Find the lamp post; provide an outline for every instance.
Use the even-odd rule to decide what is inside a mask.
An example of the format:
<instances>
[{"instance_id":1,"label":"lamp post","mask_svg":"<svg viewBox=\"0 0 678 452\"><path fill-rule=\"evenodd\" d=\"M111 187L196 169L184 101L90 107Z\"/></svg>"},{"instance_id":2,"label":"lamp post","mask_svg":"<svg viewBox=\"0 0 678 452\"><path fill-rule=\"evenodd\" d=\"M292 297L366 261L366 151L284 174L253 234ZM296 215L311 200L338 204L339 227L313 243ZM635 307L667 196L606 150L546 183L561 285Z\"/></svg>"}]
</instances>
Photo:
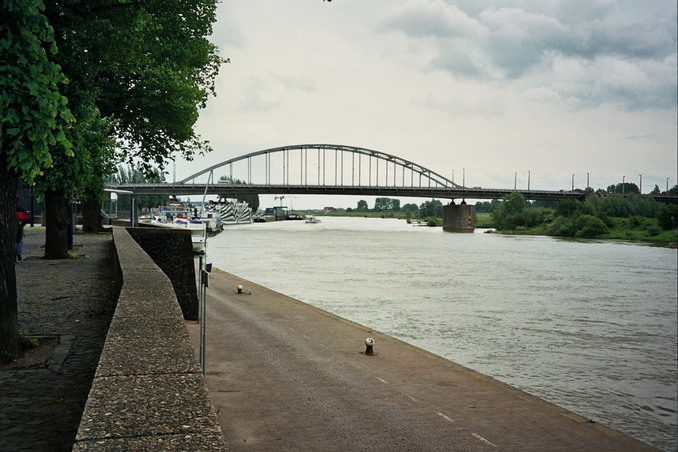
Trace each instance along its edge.
<instances>
[{"instance_id":1,"label":"lamp post","mask_svg":"<svg viewBox=\"0 0 678 452\"><path fill-rule=\"evenodd\" d=\"M574 185L575 173L573 173L572 176L572 183L571 190L574 191Z\"/></svg>"},{"instance_id":2,"label":"lamp post","mask_svg":"<svg viewBox=\"0 0 678 452\"><path fill-rule=\"evenodd\" d=\"M531 173L529 169L528 171L528 183L527 188L529 192L530 189L530 181Z\"/></svg>"},{"instance_id":3,"label":"lamp post","mask_svg":"<svg viewBox=\"0 0 678 452\"><path fill-rule=\"evenodd\" d=\"M670 177L667 177L666 180L666 191L668 195L669 187L669 181Z\"/></svg>"},{"instance_id":4,"label":"lamp post","mask_svg":"<svg viewBox=\"0 0 678 452\"><path fill-rule=\"evenodd\" d=\"M640 174L639 177L640 177L639 186L639 194L642 194L642 174Z\"/></svg>"},{"instance_id":5,"label":"lamp post","mask_svg":"<svg viewBox=\"0 0 678 452\"><path fill-rule=\"evenodd\" d=\"M518 171L514 172L514 192L517 188L517 172Z\"/></svg>"},{"instance_id":6,"label":"lamp post","mask_svg":"<svg viewBox=\"0 0 678 452\"><path fill-rule=\"evenodd\" d=\"M625 176L623 176L622 183L622 195L626 194L625 193Z\"/></svg>"},{"instance_id":7,"label":"lamp post","mask_svg":"<svg viewBox=\"0 0 678 452\"><path fill-rule=\"evenodd\" d=\"M465 186L465 168L462 168L462 186L466 187Z\"/></svg>"},{"instance_id":8,"label":"lamp post","mask_svg":"<svg viewBox=\"0 0 678 452\"><path fill-rule=\"evenodd\" d=\"M589 172L585 173L587 174L587 187L586 187L587 189L590 188L589 177Z\"/></svg>"}]
</instances>

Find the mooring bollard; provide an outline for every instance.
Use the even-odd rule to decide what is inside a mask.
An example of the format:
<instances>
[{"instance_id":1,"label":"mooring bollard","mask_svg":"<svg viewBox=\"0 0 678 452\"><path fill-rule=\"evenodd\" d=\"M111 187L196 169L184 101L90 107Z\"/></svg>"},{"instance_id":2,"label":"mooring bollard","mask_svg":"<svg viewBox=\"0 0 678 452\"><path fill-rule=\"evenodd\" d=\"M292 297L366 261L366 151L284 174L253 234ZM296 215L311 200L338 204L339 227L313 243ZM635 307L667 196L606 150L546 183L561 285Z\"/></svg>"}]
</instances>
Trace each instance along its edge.
<instances>
[{"instance_id":1,"label":"mooring bollard","mask_svg":"<svg viewBox=\"0 0 678 452\"><path fill-rule=\"evenodd\" d=\"M243 287L242 285L238 285L237 288L237 292L238 294L242 294L243 292Z\"/></svg>"},{"instance_id":2,"label":"mooring bollard","mask_svg":"<svg viewBox=\"0 0 678 452\"><path fill-rule=\"evenodd\" d=\"M369 338L369 337L365 339L366 348L365 355L374 355L373 347L374 343L375 342L373 338Z\"/></svg>"}]
</instances>

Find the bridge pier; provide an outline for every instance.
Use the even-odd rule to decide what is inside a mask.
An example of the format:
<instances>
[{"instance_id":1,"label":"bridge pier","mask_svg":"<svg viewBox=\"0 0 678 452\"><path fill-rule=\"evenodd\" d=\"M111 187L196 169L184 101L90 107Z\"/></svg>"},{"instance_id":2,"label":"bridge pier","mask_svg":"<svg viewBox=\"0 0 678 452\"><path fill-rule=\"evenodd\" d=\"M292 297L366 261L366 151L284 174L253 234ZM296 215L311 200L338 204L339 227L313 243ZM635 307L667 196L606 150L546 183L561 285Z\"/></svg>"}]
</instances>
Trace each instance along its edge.
<instances>
[{"instance_id":1,"label":"bridge pier","mask_svg":"<svg viewBox=\"0 0 678 452\"><path fill-rule=\"evenodd\" d=\"M466 232L471 233L474 231L473 206L468 204L464 201L457 205L452 200L451 203L443 206L443 230L450 232Z\"/></svg>"}]
</instances>

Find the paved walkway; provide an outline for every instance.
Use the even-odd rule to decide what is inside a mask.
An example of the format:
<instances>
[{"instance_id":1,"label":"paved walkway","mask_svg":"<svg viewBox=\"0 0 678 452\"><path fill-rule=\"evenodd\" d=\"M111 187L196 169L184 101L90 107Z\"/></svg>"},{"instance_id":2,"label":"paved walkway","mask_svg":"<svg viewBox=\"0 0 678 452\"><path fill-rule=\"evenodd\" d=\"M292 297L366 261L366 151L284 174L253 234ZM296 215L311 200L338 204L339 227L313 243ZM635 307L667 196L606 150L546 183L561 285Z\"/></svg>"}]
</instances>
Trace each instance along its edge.
<instances>
[{"instance_id":1,"label":"paved walkway","mask_svg":"<svg viewBox=\"0 0 678 452\"><path fill-rule=\"evenodd\" d=\"M48 261L40 258L44 253L44 229L25 227L24 260L16 264L20 329L23 336L60 337L60 342L45 365L36 369L8 370L0 368L0 451L70 451L73 443L104 341L114 307L112 261L112 241L111 234L75 235L73 253L78 259Z\"/></svg>"},{"instance_id":2,"label":"paved walkway","mask_svg":"<svg viewBox=\"0 0 678 452\"><path fill-rule=\"evenodd\" d=\"M208 291L207 356L207 382L226 441L231 451L534 451L602 451L653 450L649 446L487 377L434 355L226 273L217 270L212 272ZM196 322L186 322L197 348L199 342L199 328ZM364 355L366 337L375 338L374 356ZM237 284L242 284L250 294L236 294Z\"/></svg>"}]
</instances>

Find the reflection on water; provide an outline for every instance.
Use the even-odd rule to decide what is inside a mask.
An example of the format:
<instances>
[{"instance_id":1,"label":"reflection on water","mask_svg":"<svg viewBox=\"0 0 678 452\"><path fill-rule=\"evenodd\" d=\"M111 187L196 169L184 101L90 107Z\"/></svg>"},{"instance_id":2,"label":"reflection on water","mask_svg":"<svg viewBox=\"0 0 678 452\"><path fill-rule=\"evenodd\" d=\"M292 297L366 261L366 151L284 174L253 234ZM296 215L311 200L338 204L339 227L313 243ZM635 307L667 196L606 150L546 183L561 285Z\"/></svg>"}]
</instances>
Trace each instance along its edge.
<instances>
[{"instance_id":1,"label":"reflection on water","mask_svg":"<svg viewBox=\"0 0 678 452\"><path fill-rule=\"evenodd\" d=\"M319 225L293 221L230 227L208 243L209 261L219 268L410 343L491 376L606 425L667 450L676 450L677 398L677 365L676 250L621 243L568 241L542 237L444 233L438 228L415 227L399 220L326 217Z\"/></svg>"}]
</instances>

